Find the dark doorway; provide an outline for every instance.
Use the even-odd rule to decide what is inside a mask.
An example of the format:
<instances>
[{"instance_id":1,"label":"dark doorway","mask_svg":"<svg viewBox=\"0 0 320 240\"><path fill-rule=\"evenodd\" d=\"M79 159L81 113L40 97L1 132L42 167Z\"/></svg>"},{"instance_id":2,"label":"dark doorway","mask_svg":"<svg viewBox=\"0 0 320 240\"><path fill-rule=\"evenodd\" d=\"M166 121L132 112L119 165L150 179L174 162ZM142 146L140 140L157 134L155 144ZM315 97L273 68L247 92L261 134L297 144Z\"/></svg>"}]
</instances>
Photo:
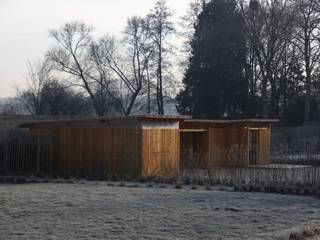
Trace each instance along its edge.
<instances>
[{"instance_id":1,"label":"dark doorway","mask_svg":"<svg viewBox=\"0 0 320 240\"><path fill-rule=\"evenodd\" d=\"M250 130L249 133L249 164L252 165L257 165L257 164L259 157L259 130Z\"/></svg>"},{"instance_id":2,"label":"dark doorway","mask_svg":"<svg viewBox=\"0 0 320 240\"><path fill-rule=\"evenodd\" d=\"M181 168L184 169L202 169L207 167L207 158L208 146L208 141L207 132L181 132L180 139L180 150Z\"/></svg>"}]
</instances>

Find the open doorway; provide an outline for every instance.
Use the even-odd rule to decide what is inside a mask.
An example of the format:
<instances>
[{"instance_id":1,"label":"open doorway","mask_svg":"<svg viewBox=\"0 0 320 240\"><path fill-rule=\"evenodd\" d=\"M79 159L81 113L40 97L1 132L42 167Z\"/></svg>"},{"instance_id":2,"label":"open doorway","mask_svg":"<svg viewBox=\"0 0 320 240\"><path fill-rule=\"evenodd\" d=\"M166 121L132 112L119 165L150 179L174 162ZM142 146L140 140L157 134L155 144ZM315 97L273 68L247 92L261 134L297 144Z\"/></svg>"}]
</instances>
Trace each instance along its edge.
<instances>
[{"instance_id":1,"label":"open doorway","mask_svg":"<svg viewBox=\"0 0 320 240\"><path fill-rule=\"evenodd\" d=\"M259 146L259 139L260 137L259 130L251 130L250 128L249 133L249 164L252 165L257 165L259 158L260 151Z\"/></svg>"},{"instance_id":2,"label":"open doorway","mask_svg":"<svg viewBox=\"0 0 320 240\"><path fill-rule=\"evenodd\" d=\"M208 141L208 133L205 131L188 131L186 132L181 132L180 139L180 153L181 169L203 169L207 167L207 163Z\"/></svg>"}]
</instances>

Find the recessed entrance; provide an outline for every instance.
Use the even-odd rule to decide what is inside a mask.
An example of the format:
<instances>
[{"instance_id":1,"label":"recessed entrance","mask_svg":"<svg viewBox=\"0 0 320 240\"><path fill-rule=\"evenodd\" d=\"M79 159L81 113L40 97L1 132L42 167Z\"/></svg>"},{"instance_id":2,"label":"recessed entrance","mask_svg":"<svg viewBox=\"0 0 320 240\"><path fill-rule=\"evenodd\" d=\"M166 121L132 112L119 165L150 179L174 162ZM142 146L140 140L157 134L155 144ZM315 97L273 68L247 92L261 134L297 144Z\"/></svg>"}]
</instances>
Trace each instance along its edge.
<instances>
[{"instance_id":1,"label":"recessed entrance","mask_svg":"<svg viewBox=\"0 0 320 240\"><path fill-rule=\"evenodd\" d=\"M208 141L208 131L197 131L188 131L180 133L180 151L181 169L203 169L207 167L208 163L207 164Z\"/></svg>"}]
</instances>

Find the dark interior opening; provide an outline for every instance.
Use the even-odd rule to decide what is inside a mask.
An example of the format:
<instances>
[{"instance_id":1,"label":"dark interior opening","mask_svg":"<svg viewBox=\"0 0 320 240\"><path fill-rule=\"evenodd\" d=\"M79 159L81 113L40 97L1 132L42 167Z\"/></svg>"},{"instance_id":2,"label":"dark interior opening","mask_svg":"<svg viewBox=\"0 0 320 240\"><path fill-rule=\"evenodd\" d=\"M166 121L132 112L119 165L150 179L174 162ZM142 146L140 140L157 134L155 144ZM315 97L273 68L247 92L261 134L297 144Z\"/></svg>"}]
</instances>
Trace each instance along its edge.
<instances>
[{"instance_id":1,"label":"dark interior opening","mask_svg":"<svg viewBox=\"0 0 320 240\"><path fill-rule=\"evenodd\" d=\"M180 151L181 165L181 169L202 169L207 167L207 158L206 160L208 145L208 141L207 132L182 132L180 136Z\"/></svg>"}]
</instances>

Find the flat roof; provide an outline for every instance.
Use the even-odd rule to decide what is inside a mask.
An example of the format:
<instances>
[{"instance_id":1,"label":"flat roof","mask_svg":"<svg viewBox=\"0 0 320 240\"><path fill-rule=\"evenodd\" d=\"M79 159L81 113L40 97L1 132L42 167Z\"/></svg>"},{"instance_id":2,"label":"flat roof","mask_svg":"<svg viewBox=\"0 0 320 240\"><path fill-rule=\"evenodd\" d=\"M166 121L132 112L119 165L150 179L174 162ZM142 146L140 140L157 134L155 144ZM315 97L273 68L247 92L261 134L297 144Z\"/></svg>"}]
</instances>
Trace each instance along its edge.
<instances>
[{"instance_id":1,"label":"flat roof","mask_svg":"<svg viewBox=\"0 0 320 240\"><path fill-rule=\"evenodd\" d=\"M153 115L133 115L129 116L123 116L101 117L87 118L71 119L49 120L33 121L27 122L19 125L20 128L38 127L55 126L77 124L88 124L92 123L93 124L98 123L100 124L113 122L118 121L127 121L131 122L144 121L150 121L175 122L180 121L191 118L190 116L171 116L165 115L167 116Z\"/></svg>"},{"instance_id":2,"label":"flat roof","mask_svg":"<svg viewBox=\"0 0 320 240\"><path fill-rule=\"evenodd\" d=\"M101 125L106 124L122 123L127 122L131 123L144 121L163 122L179 122L183 124L245 124L254 123L265 124L269 124L278 122L278 120L272 119L250 119L228 120L224 120L202 119L193 119L189 116L172 116L164 115L166 116L152 115L133 115L129 116L122 116L104 117L84 118L49 120L40 120L30 121L21 124L17 126L21 128L44 127L72 126L75 125L83 126L87 124L97 124Z\"/></svg>"},{"instance_id":3,"label":"flat roof","mask_svg":"<svg viewBox=\"0 0 320 240\"><path fill-rule=\"evenodd\" d=\"M183 122L188 123L204 123L213 124L218 123L216 124L222 123L226 124L231 123L268 123L277 123L280 121L276 119L246 119L228 120L223 120L205 119L187 119Z\"/></svg>"}]
</instances>

